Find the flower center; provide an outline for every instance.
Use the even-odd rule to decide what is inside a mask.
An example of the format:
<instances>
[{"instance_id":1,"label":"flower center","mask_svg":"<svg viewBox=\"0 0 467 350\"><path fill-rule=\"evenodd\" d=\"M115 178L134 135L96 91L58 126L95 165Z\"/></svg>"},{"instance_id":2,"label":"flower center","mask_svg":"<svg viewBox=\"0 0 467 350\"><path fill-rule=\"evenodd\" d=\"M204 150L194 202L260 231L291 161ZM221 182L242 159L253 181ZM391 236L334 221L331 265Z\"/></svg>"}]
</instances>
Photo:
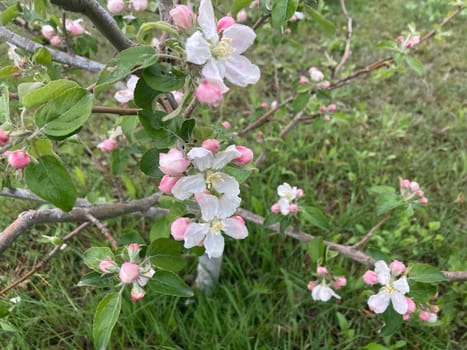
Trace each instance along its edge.
<instances>
[{"instance_id":1,"label":"flower center","mask_svg":"<svg viewBox=\"0 0 467 350\"><path fill-rule=\"evenodd\" d=\"M218 235L225 227L224 223L220 220L216 218L210 222L210 227L209 229L210 233Z\"/></svg>"},{"instance_id":2,"label":"flower center","mask_svg":"<svg viewBox=\"0 0 467 350\"><path fill-rule=\"evenodd\" d=\"M223 37L217 45L217 46L213 47L211 50L212 55L217 59L223 58L224 59L229 60L231 59L231 55L236 52L236 50L232 45L232 39L230 38Z\"/></svg>"},{"instance_id":3,"label":"flower center","mask_svg":"<svg viewBox=\"0 0 467 350\"><path fill-rule=\"evenodd\" d=\"M217 172L213 172L209 171L207 173L206 180L207 186L209 190L212 190L213 187L217 181L223 181L222 178L221 174Z\"/></svg>"},{"instance_id":4,"label":"flower center","mask_svg":"<svg viewBox=\"0 0 467 350\"><path fill-rule=\"evenodd\" d=\"M391 286L393 285L387 285L383 287L385 290L387 294L392 295L395 291L395 289Z\"/></svg>"},{"instance_id":5,"label":"flower center","mask_svg":"<svg viewBox=\"0 0 467 350\"><path fill-rule=\"evenodd\" d=\"M285 198L289 201L291 201L293 198L293 193L290 191L286 191L284 195Z\"/></svg>"}]
</instances>

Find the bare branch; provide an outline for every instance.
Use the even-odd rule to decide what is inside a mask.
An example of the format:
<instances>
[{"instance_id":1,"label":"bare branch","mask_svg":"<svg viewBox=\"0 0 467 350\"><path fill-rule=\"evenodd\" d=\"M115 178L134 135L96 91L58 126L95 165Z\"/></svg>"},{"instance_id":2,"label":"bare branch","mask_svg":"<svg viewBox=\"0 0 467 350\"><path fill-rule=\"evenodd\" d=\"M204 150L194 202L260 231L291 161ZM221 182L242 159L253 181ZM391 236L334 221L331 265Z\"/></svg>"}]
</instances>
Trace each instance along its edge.
<instances>
[{"instance_id":1,"label":"bare branch","mask_svg":"<svg viewBox=\"0 0 467 350\"><path fill-rule=\"evenodd\" d=\"M27 38L20 36L6 28L0 25L0 39L11 43L25 50L30 52L34 52L40 48L46 48L51 55L54 61L90 71L93 72L100 72L105 66L104 64L79 56L71 55L67 53L61 51L46 47L31 40Z\"/></svg>"},{"instance_id":2,"label":"bare branch","mask_svg":"<svg viewBox=\"0 0 467 350\"><path fill-rule=\"evenodd\" d=\"M389 214L388 213L385 217L369 230L369 232L358 242L351 246L353 248L357 248L362 245L366 243L379 228L389 219L391 215Z\"/></svg>"},{"instance_id":3,"label":"bare branch","mask_svg":"<svg viewBox=\"0 0 467 350\"><path fill-rule=\"evenodd\" d=\"M38 197L32 193L28 190L20 188L2 188L0 191L0 196L2 196L19 199L26 200L30 200L42 204L47 204L48 202ZM90 207L93 205L87 200L82 198L78 198L75 203L75 207Z\"/></svg>"},{"instance_id":4,"label":"bare branch","mask_svg":"<svg viewBox=\"0 0 467 350\"><path fill-rule=\"evenodd\" d=\"M139 108L123 108L117 107L97 106L93 106L92 111L92 113L104 113L120 115L138 115L138 112L142 110Z\"/></svg>"},{"instance_id":5,"label":"bare branch","mask_svg":"<svg viewBox=\"0 0 467 350\"><path fill-rule=\"evenodd\" d=\"M114 250L117 251L118 249L118 245L116 240L114 239L106 225L100 221L91 214L89 212L85 214L87 218L88 218L90 222L97 226L104 236L109 242Z\"/></svg>"},{"instance_id":6,"label":"bare branch","mask_svg":"<svg viewBox=\"0 0 467 350\"><path fill-rule=\"evenodd\" d=\"M349 15L346 8L345 1L346 0L340 0L342 11L347 20L347 30L345 42L345 48L344 53L339 64L336 66L332 73L332 78L334 78L335 74L342 68L350 56L351 52L350 51L350 44L352 33L352 19Z\"/></svg>"}]
</instances>

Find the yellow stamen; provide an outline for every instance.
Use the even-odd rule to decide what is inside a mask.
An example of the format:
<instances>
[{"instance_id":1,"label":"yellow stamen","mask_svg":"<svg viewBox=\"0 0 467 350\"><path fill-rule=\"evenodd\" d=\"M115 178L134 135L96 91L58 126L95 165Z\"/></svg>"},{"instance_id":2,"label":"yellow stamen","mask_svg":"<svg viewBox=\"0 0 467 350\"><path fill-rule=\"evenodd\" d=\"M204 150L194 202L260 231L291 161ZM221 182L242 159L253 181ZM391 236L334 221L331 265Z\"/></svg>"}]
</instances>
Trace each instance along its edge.
<instances>
[{"instance_id":1,"label":"yellow stamen","mask_svg":"<svg viewBox=\"0 0 467 350\"><path fill-rule=\"evenodd\" d=\"M232 40L231 38L227 38L223 37L220 41L217 45L217 46L213 47L211 50L212 55L216 58L223 58L227 60L231 60L231 55L236 52L235 48L231 46L232 44Z\"/></svg>"}]
</instances>

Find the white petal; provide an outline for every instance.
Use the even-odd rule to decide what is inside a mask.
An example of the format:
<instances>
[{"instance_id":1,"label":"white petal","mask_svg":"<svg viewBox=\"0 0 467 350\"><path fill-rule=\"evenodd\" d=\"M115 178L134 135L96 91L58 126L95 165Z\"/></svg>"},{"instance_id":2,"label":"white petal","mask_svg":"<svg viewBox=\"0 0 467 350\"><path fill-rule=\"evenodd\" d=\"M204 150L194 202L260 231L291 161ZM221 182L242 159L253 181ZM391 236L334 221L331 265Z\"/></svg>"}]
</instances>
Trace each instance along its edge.
<instances>
[{"instance_id":1,"label":"white petal","mask_svg":"<svg viewBox=\"0 0 467 350\"><path fill-rule=\"evenodd\" d=\"M369 308L376 313L383 313L387 308L389 304L390 300L390 295L384 291L380 291L378 294L370 296L368 303Z\"/></svg>"},{"instance_id":2,"label":"white petal","mask_svg":"<svg viewBox=\"0 0 467 350\"><path fill-rule=\"evenodd\" d=\"M406 297L402 294L396 291L391 294L391 299L394 310L398 313L402 315L406 313L408 309L408 305Z\"/></svg>"},{"instance_id":3,"label":"white petal","mask_svg":"<svg viewBox=\"0 0 467 350\"><path fill-rule=\"evenodd\" d=\"M211 57L211 51L209 43L204 39L203 35L199 30L187 39L185 52L186 50L187 61L199 65L201 65L207 62Z\"/></svg>"},{"instance_id":4,"label":"white petal","mask_svg":"<svg viewBox=\"0 0 467 350\"><path fill-rule=\"evenodd\" d=\"M215 196L203 193L199 193L196 198L201 210L202 215L202 219L207 222L212 220L213 218L217 217L219 206L219 200Z\"/></svg>"},{"instance_id":5,"label":"white petal","mask_svg":"<svg viewBox=\"0 0 467 350\"><path fill-rule=\"evenodd\" d=\"M380 284L384 285L388 285L390 281L390 270L387 264L382 260L375 262L375 271L377 275L377 279Z\"/></svg>"},{"instance_id":6,"label":"white petal","mask_svg":"<svg viewBox=\"0 0 467 350\"><path fill-rule=\"evenodd\" d=\"M243 239L247 237L248 235L248 231L246 225L241 222L237 220L232 218L228 218L228 219L223 220L223 222L225 226L223 231L228 235L233 238L238 239Z\"/></svg>"},{"instance_id":7,"label":"white petal","mask_svg":"<svg viewBox=\"0 0 467 350\"><path fill-rule=\"evenodd\" d=\"M231 217L235 212L238 207L239 207L241 202L241 198L237 196L232 196L224 195L219 199L219 203L218 218L222 219Z\"/></svg>"},{"instance_id":8,"label":"white petal","mask_svg":"<svg viewBox=\"0 0 467 350\"><path fill-rule=\"evenodd\" d=\"M280 197L284 197L286 194L291 192L292 191L292 187L287 183L283 183L283 184L278 186L277 189L277 193Z\"/></svg>"},{"instance_id":9,"label":"white petal","mask_svg":"<svg viewBox=\"0 0 467 350\"><path fill-rule=\"evenodd\" d=\"M233 160L241 156L242 154L236 149L235 145L229 145L224 151L216 153L213 163L212 168L216 169L220 169L224 167Z\"/></svg>"},{"instance_id":10,"label":"white petal","mask_svg":"<svg viewBox=\"0 0 467 350\"><path fill-rule=\"evenodd\" d=\"M232 39L232 47L236 49L235 54L239 55L246 51L253 43L256 37L255 33L250 27L240 24L235 24L223 31L223 37L230 38Z\"/></svg>"},{"instance_id":11,"label":"white petal","mask_svg":"<svg viewBox=\"0 0 467 350\"><path fill-rule=\"evenodd\" d=\"M399 292L403 294L405 294L409 292L410 290L407 280L405 276L403 276L398 280L393 283L393 287Z\"/></svg>"},{"instance_id":12,"label":"white petal","mask_svg":"<svg viewBox=\"0 0 467 350\"><path fill-rule=\"evenodd\" d=\"M215 257L221 257L224 249L224 237L220 234L208 234L206 239L204 242L204 246L206 250L206 252L209 257L210 258Z\"/></svg>"},{"instance_id":13,"label":"white petal","mask_svg":"<svg viewBox=\"0 0 467 350\"><path fill-rule=\"evenodd\" d=\"M224 61L225 71L225 76L228 81L235 85L243 87L247 86L249 84L253 84L257 83L260 78L261 73L258 67L250 62L250 60L243 56L237 55L232 55L230 61Z\"/></svg>"},{"instance_id":14,"label":"white petal","mask_svg":"<svg viewBox=\"0 0 467 350\"><path fill-rule=\"evenodd\" d=\"M185 236L185 240L184 247L186 248L190 248L196 246L208 235L209 231L209 224L191 223L187 228L187 230Z\"/></svg>"},{"instance_id":15,"label":"white petal","mask_svg":"<svg viewBox=\"0 0 467 350\"><path fill-rule=\"evenodd\" d=\"M278 202L280 209L282 215L288 215L290 211L289 212L289 208L290 204L288 200L284 198L281 198Z\"/></svg>"},{"instance_id":16,"label":"white petal","mask_svg":"<svg viewBox=\"0 0 467 350\"><path fill-rule=\"evenodd\" d=\"M333 296L337 298L338 299L340 299L340 296L335 293L330 287L326 286L321 286L321 288L319 290L319 297L321 301L326 302L330 300Z\"/></svg>"},{"instance_id":17,"label":"white petal","mask_svg":"<svg viewBox=\"0 0 467 350\"><path fill-rule=\"evenodd\" d=\"M211 168L214 158L214 156L211 151L207 150L206 148L200 147L193 147L188 154L187 153L188 158L192 160L192 162L196 169L203 171Z\"/></svg>"},{"instance_id":18,"label":"white petal","mask_svg":"<svg viewBox=\"0 0 467 350\"><path fill-rule=\"evenodd\" d=\"M218 36L217 29L216 19L214 15L214 10L212 5L211 0L201 0L198 12L198 22L201 28L206 39L213 41L215 43L217 43L219 38Z\"/></svg>"},{"instance_id":19,"label":"white petal","mask_svg":"<svg viewBox=\"0 0 467 350\"><path fill-rule=\"evenodd\" d=\"M172 189L172 193L176 199L184 200L190 197L192 193L197 193L202 192L206 189L205 182L204 178L202 174L194 175L183 177L178 181L176 183Z\"/></svg>"},{"instance_id":20,"label":"white petal","mask_svg":"<svg viewBox=\"0 0 467 350\"><path fill-rule=\"evenodd\" d=\"M239 184L235 178L224 173L220 172L219 171L220 178L212 181L214 189L218 192L226 195L232 197L238 196L240 192L239 188Z\"/></svg>"},{"instance_id":21,"label":"white petal","mask_svg":"<svg viewBox=\"0 0 467 350\"><path fill-rule=\"evenodd\" d=\"M126 84L127 84L128 89L131 89L129 90L134 91L137 83L139 79L139 77L135 75L131 75Z\"/></svg>"}]
</instances>

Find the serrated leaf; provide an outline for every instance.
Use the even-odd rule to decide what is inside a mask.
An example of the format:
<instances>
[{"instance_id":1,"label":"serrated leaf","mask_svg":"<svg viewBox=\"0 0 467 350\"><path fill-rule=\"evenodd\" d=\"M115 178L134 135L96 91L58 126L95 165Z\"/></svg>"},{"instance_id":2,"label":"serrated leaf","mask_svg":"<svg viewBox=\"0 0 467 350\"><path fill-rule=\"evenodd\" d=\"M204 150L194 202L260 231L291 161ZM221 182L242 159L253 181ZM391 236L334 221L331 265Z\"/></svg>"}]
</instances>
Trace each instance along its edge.
<instances>
[{"instance_id":1,"label":"serrated leaf","mask_svg":"<svg viewBox=\"0 0 467 350\"><path fill-rule=\"evenodd\" d=\"M301 213L303 217L306 221L312 225L327 231L330 229L330 224L328 219L320 209L315 207L304 207L302 212Z\"/></svg>"},{"instance_id":2,"label":"serrated leaf","mask_svg":"<svg viewBox=\"0 0 467 350\"><path fill-rule=\"evenodd\" d=\"M99 350L105 350L109 342L112 331L118 319L121 309L121 293L109 293L98 305L94 316L93 327L93 336L95 348Z\"/></svg>"},{"instance_id":3,"label":"serrated leaf","mask_svg":"<svg viewBox=\"0 0 467 350\"><path fill-rule=\"evenodd\" d=\"M161 270L156 272L154 276L150 280L150 288L151 290L161 294L182 297L190 297L194 295L193 292L178 275L172 272L168 271Z\"/></svg>"},{"instance_id":4,"label":"serrated leaf","mask_svg":"<svg viewBox=\"0 0 467 350\"><path fill-rule=\"evenodd\" d=\"M137 83L134 92L134 101L137 106L148 110L152 110L153 108L154 99L163 92L152 89L145 81L144 78L140 78Z\"/></svg>"},{"instance_id":5,"label":"serrated leaf","mask_svg":"<svg viewBox=\"0 0 467 350\"><path fill-rule=\"evenodd\" d=\"M70 80L61 79L59 80L55 80L50 82L44 86L35 89L22 97L22 103L26 108L30 108L47 102L63 94L70 89L76 88L80 88L79 84L75 82Z\"/></svg>"},{"instance_id":6,"label":"serrated leaf","mask_svg":"<svg viewBox=\"0 0 467 350\"><path fill-rule=\"evenodd\" d=\"M148 176L160 179L162 178L164 174L162 172L159 168L159 154L161 150L157 148L152 148L145 152L142 157L139 164L140 170Z\"/></svg>"},{"instance_id":7,"label":"serrated leaf","mask_svg":"<svg viewBox=\"0 0 467 350\"><path fill-rule=\"evenodd\" d=\"M383 314L384 321L385 323L380 332L381 336L388 336L393 334L399 330L403 320L402 315L398 314L393 308L391 304Z\"/></svg>"},{"instance_id":8,"label":"serrated leaf","mask_svg":"<svg viewBox=\"0 0 467 350\"><path fill-rule=\"evenodd\" d=\"M335 33L336 29L334 24L323 16L323 15L311 7L307 7L307 10L309 14L323 30L323 31L326 35L331 36L335 35Z\"/></svg>"},{"instance_id":9,"label":"serrated leaf","mask_svg":"<svg viewBox=\"0 0 467 350\"><path fill-rule=\"evenodd\" d=\"M36 163L31 163L25 170L25 178L28 188L35 194L41 198L51 203L64 211L69 211L73 208L77 195L75 187L69 174L65 168L59 160L53 156L47 155L39 158Z\"/></svg>"},{"instance_id":10,"label":"serrated leaf","mask_svg":"<svg viewBox=\"0 0 467 350\"><path fill-rule=\"evenodd\" d=\"M423 283L429 283L446 281L446 278L439 269L433 266L426 264L418 263L410 266L409 275L408 279L410 280L417 281Z\"/></svg>"},{"instance_id":11,"label":"serrated leaf","mask_svg":"<svg viewBox=\"0 0 467 350\"><path fill-rule=\"evenodd\" d=\"M99 266L100 262L105 259L108 258L114 259L114 255L111 249L107 247L92 247L88 249L83 253L83 261L89 268L101 273Z\"/></svg>"},{"instance_id":12,"label":"serrated leaf","mask_svg":"<svg viewBox=\"0 0 467 350\"><path fill-rule=\"evenodd\" d=\"M143 77L147 85L156 91L169 92L182 88L185 82L185 75L181 72L175 69L166 66L161 64L155 64L143 70Z\"/></svg>"},{"instance_id":13,"label":"serrated leaf","mask_svg":"<svg viewBox=\"0 0 467 350\"><path fill-rule=\"evenodd\" d=\"M422 76L423 76L424 72L424 65L416 58L412 56L408 56L408 54L405 58L405 60L408 65L417 75Z\"/></svg>"},{"instance_id":14,"label":"serrated leaf","mask_svg":"<svg viewBox=\"0 0 467 350\"><path fill-rule=\"evenodd\" d=\"M323 237L319 236L315 236L309 243L308 252L310 257L312 261L316 263L317 262L323 257L325 247L323 241Z\"/></svg>"}]
</instances>

